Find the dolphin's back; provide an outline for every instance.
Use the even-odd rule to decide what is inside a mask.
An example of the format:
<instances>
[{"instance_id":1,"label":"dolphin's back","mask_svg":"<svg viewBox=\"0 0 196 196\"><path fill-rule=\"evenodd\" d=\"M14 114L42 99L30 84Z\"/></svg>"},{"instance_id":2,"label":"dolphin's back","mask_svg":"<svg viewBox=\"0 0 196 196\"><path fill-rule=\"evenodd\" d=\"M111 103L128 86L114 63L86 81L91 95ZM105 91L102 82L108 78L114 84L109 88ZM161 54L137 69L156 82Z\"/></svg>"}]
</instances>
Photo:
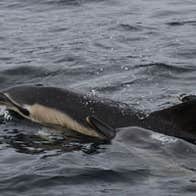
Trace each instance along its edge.
<instances>
[{"instance_id":1,"label":"dolphin's back","mask_svg":"<svg viewBox=\"0 0 196 196\"><path fill-rule=\"evenodd\" d=\"M181 138L182 138L193 143L195 143L196 139L196 99L192 99L189 101L187 101L165 109L153 112L145 119L143 123L143 127L156 131L169 135L174 136Z\"/></svg>"},{"instance_id":2,"label":"dolphin's back","mask_svg":"<svg viewBox=\"0 0 196 196\"><path fill-rule=\"evenodd\" d=\"M118 102L113 101L109 99L103 99L93 96L82 94L69 89L64 89L53 87L28 86L19 86L17 87L13 87L2 92L6 93L12 99L16 102L21 105L29 105L38 104L56 109L71 116L73 119L77 119L79 121L83 121L88 116L95 116L99 119L114 127L114 128L118 127L133 126L141 121L138 117L138 112L132 109L126 104Z\"/></svg>"}]
</instances>

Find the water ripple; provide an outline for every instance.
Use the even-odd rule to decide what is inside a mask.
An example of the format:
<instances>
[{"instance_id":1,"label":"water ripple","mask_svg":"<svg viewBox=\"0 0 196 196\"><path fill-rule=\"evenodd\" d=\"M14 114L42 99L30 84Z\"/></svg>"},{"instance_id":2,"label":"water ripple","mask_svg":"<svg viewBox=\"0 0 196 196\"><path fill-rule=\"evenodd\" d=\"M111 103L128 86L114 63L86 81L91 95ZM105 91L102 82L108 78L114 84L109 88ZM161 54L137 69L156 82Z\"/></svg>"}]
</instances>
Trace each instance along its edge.
<instances>
[{"instance_id":1,"label":"water ripple","mask_svg":"<svg viewBox=\"0 0 196 196\"><path fill-rule=\"evenodd\" d=\"M196 56L195 42L196 22L195 1L169 0L162 1L158 0L138 1L123 0L119 1L113 0L0 0L0 23L1 27L0 44L0 89L20 84L37 84L67 88L72 87L86 93L90 92L127 103L137 109L138 108L148 112L173 105L177 103L177 96L182 93L195 94ZM59 136L50 136L51 142L43 138L37 133L43 129L34 125L28 126L16 120L10 121L2 120L0 115L0 177L0 185L1 195L31 196L40 195L110 195L195 195L195 147L181 140L175 140L166 136L152 137L153 133L148 130L126 128L127 134L118 133L116 138L109 144L102 144L71 142L67 142Z\"/></svg>"},{"instance_id":2,"label":"water ripple","mask_svg":"<svg viewBox=\"0 0 196 196\"><path fill-rule=\"evenodd\" d=\"M193 21L189 20L191 21L186 20L188 21L174 21L166 23L166 24L170 26L175 26L173 27L177 26L190 25L196 26L196 21L192 20Z\"/></svg>"}]
</instances>

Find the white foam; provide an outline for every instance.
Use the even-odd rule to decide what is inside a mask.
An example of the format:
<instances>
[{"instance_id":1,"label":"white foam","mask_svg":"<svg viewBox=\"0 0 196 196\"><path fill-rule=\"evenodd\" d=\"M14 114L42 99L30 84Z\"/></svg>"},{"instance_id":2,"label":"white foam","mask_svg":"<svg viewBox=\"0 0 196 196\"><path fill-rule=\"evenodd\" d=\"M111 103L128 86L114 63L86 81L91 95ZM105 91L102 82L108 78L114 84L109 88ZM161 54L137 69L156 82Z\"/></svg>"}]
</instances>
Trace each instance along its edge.
<instances>
[{"instance_id":1,"label":"white foam","mask_svg":"<svg viewBox=\"0 0 196 196\"><path fill-rule=\"evenodd\" d=\"M178 139L171 136L168 136L163 134L157 133L153 133L151 136L152 140L153 139L159 140L162 144L174 143L178 141Z\"/></svg>"},{"instance_id":2,"label":"white foam","mask_svg":"<svg viewBox=\"0 0 196 196\"><path fill-rule=\"evenodd\" d=\"M3 115L6 110L6 107L4 106L0 106L0 116L4 116Z\"/></svg>"},{"instance_id":3,"label":"white foam","mask_svg":"<svg viewBox=\"0 0 196 196\"><path fill-rule=\"evenodd\" d=\"M46 140L50 140L52 141L54 139L61 139L63 137L62 133L57 131L50 128L44 127L42 127L37 133L38 136Z\"/></svg>"},{"instance_id":4,"label":"white foam","mask_svg":"<svg viewBox=\"0 0 196 196\"><path fill-rule=\"evenodd\" d=\"M0 116L1 116L5 119L3 120L7 120L8 121L13 119L9 112L5 106L0 106Z\"/></svg>"}]
</instances>

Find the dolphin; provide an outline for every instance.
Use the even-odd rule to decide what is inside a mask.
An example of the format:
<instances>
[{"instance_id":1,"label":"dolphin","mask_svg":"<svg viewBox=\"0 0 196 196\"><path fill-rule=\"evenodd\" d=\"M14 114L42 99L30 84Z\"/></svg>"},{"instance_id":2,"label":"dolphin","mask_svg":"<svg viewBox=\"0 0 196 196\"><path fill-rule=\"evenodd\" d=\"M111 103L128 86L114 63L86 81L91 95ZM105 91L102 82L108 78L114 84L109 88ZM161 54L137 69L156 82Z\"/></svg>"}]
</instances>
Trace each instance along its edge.
<instances>
[{"instance_id":1,"label":"dolphin","mask_svg":"<svg viewBox=\"0 0 196 196\"><path fill-rule=\"evenodd\" d=\"M99 140L110 140L115 137L117 128L135 126L152 130L153 131L184 139L193 143L196 141L196 125L195 121L196 111L196 96L184 96L181 99L182 103L180 103L171 107L153 112L147 115L132 108L129 105L111 100L83 94L74 91L70 89L65 89L54 87L50 87L27 85L22 85L5 89L0 92L0 104L6 106L8 110L14 111L21 116L27 119L40 124L58 129L69 129L83 135L95 138Z\"/></svg>"}]
</instances>

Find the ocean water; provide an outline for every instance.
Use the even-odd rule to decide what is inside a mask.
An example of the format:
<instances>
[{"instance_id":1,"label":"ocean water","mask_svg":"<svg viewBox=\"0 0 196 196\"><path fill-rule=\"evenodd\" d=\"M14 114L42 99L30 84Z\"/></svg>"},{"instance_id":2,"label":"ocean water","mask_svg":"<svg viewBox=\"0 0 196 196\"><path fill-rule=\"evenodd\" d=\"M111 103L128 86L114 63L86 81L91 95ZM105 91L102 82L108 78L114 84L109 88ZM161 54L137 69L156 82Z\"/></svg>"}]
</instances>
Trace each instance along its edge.
<instances>
[{"instance_id":1,"label":"ocean water","mask_svg":"<svg viewBox=\"0 0 196 196\"><path fill-rule=\"evenodd\" d=\"M22 84L40 84L48 86L67 87L86 93L90 93L126 103L135 108L148 112L153 111L173 105L179 102L177 97L182 93L195 94L196 62L196 2L192 0L184 1L180 0L166 1L154 0L141 0L135 1L125 0L0 0L0 89ZM72 143L65 143L60 135L48 140L43 137L39 138L39 132L46 134L47 130L37 125L27 125L2 116L0 122L0 195L7 196L14 196L29 195L33 196L90 195L150 195L172 195L195 195L196 187L195 146L182 140L137 128L125 128L110 144L104 145Z\"/></svg>"}]
</instances>

